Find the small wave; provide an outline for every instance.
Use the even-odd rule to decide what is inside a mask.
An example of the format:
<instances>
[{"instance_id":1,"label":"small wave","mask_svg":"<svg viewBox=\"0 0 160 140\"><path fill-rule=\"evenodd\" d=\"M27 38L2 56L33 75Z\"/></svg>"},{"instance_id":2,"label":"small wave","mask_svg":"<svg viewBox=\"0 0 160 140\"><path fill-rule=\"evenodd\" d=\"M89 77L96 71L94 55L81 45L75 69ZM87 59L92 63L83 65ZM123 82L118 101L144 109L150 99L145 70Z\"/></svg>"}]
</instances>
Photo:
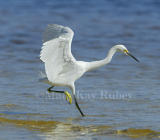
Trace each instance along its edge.
<instances>
[{"instance_id":1,"label":"small wave","mask_svg":"<svg viewBox=\"0 0 160 140\"><path fill-rule=\"evenodd\" d=\"M155 137L159 138L160 136L160 132L155 131L150 129L141 129L131 128L120 130L115 130L110 126L103 125L97 126L98 125L92 126L83 126L71 124L68 124L63 122L48 120L49 121L43 120L23 120L9 119L4 117L0 117L0 122L4 124L6 123L17 125L15 126L26 128L32 131L39 131L47 134L48 135L58 135L58 132L60 136L64 131L64 135L68 135L68 133L72 135L78 135L83 133L84 134L99 135L108 136L106 135L112 136L110 135L116 136L114 135L121 136L127 136L133 138L140 138L144 137L151 138ZM59 128L59 130L56 129ZM55 132L57 133L52 133ZM34 115L33 113L32 115Z\"/></svg>"},{"instance_id":2,"label":"small wave","mask_svg":"<svg viewBox=\"0 0 160 140\"><path fill-rule=\"evenodd\" d=\"M10 40L13 44L22 45L23 44L27 44L27 41L23 40L15 39L11 40Z\"/></svg>"}]
</instances>

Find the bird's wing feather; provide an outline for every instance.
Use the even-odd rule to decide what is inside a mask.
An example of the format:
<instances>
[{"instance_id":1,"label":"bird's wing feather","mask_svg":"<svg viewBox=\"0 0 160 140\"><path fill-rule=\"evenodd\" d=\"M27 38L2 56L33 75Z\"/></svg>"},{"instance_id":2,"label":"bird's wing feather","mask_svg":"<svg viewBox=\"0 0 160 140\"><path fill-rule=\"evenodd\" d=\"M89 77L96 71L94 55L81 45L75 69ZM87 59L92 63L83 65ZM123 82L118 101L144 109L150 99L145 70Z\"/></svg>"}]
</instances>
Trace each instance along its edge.
<instances>
[{"instance_id":1,"label":"bird's wing feather","mask_svg":"<svg viewBox=\"0 0 160 140\"><path fill-rule=\"evenodd\" d=\"M40 54L40 58L45 64L45 68L47 76L49 81L54 82L60 75L61 74L67 71L72 69L74 66L75 59L72 55L71 50L71 44L74 33L73 32L69 27L65 27L60 25L52 24L53 25L48 25L48 26L44 34L43 43L44 41L43 46Z\"/></svg>"}]
</instances>

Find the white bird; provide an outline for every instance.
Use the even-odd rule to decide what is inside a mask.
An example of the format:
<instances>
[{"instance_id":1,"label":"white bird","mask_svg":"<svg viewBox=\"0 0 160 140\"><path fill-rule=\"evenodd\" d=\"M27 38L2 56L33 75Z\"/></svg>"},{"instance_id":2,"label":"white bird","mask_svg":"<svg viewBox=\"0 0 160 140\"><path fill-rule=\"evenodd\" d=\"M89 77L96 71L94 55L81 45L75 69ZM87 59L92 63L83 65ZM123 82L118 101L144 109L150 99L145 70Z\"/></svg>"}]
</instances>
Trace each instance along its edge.
<instances>
[{"instance_id":1,"label":"white bird","mask_svg":"<svg viewBox=\"0 0 160 140\"><path fill-rule=\"evenodd\" d=\"M75 95L75 84L74 86L75 81L81 77L85 72L98 68L107 64L111 61L113 55L118 51L125 53L125 54L130 56L139 62L139 60L134 57L134 56L130 54L126 47L123 45L116 45L111 48L108 53L107 57L103 60L90 62L78 61L75 59L71 52L71 46L72 40L74 33L70 28L55 24L52 24L47 27L45 33L44 31L43 46L40 54L40 58L45 64L45 69L47 77L48 83L52 86L47 90L50 92L55 92L64 93L66 96L66 100L70 103L72 103L72 98L70 94L66 91L60 91L50 90L55 86L62 86L69 87L71 90L74 97L75 102L76 106L83 117L85 115L84 114L81 110L77 102Z\"/></svg>"}]
</instances>

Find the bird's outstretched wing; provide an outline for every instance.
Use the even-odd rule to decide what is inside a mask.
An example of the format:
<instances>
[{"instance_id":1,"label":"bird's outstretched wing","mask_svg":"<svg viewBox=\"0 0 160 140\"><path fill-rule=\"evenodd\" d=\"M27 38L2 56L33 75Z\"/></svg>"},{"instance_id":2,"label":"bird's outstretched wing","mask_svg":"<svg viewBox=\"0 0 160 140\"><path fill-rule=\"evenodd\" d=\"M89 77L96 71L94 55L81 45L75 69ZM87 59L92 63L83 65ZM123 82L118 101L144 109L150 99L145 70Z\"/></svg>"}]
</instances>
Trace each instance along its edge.
<instances>
[{"instance_id":1,"label":"bird's outstretched wing","mask_svg":"<svg viewBox=\"0 0 160 140\"><path fill-rule=\"evenodd\" d=\"M75 58L72 56L71 49L72 37L73 39L74 32L68 27L61 26L61 25L60 25L53 24L49 25L44 33L43 42L43 46L40 54L40 58L45 64L45 68L47 76L49 81L53 82L61 75L70 70L74 67Z\"/></svg>"}]
</instances>

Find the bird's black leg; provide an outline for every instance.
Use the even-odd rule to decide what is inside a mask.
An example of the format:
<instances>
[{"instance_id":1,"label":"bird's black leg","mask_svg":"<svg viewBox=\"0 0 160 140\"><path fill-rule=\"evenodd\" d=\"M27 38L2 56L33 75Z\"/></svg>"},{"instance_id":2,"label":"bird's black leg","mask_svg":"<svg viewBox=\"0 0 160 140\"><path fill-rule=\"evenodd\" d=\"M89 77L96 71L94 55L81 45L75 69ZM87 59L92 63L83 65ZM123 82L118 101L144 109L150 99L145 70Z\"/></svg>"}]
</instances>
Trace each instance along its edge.
<instances>
[{"instance_id":1,"label":"bird's black leg","mask_svg":"<svg viewBox=\"0 0 160 140\"><path fill-rule=\"evenodd\" d=\"M72 101L72 96L70 95L71 94L66 91L61 91L53 90L51 89L55 86L52 86L47 89L49 93L50 92L63 93L66 95L66 99L71 105Z\"/></svg>"},{"instance_id":2,"label":"bird's black leg","mask_svg":"<svg viewBox=\"0 0 160 140\"><path fill-rule=\"evenodd\" d=\"M47 91L49 92L53 92L51 89L55 86L52 86L48 88Z\"/></svg>"},{"instance_id":3,"label":"bird's black leg","mask_svg":"<svg viewBox=\"0 0 160 140\"><path fill-rule=\"evenodd\" d=\"M85 116L81 109L80 108L75 95L74 96L75 104L80 113L83 117ZM47 89L49 93L50 92L62 93L66 94L66 92L65 91L61 91L53 90L51 89L55 86L52 86ZM68 100L71 105L71 103L73 101L69 101L69 98L71 98L71 97L68 97L68 99L66 98L67 101ZM66 95L68 96L68 94ZM69 95L70 95L70 94L69 93ZM73 99L71 99L71 100L72 100Z\"/></svg>"},{"instance_id":4,"label":"bird's black leg","mask_svg":"<svg viewBox=\"0 0 160 140\"><path fill-rule=\"evenodd\" d=\"M60 91L54 90L51 89L55 87L53 86L52 86L47 89L48 91L49 92L55 92L60 93L64 93L64 91Z\"/></svg>"},{"instance_id":5,"label":"bird's black leg","mask_svg":"<svg viewBox=\"0 0 160 140\"><path fill-rule=\"evenodd\" d=\"M79 106L75 95L74 96L75 104L77 108L82 116L83 118L85 116L83 112L81 110Z\"/></svg>"}]
</instances>

